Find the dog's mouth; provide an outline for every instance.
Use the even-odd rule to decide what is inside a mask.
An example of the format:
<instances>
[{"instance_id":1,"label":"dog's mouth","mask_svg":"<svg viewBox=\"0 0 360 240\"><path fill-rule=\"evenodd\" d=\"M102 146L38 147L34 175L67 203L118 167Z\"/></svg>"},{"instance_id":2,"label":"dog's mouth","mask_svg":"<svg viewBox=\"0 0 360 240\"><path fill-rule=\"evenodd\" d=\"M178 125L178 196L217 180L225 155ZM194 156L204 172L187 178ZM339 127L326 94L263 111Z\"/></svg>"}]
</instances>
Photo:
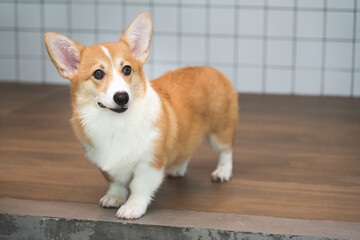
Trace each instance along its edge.
<instances>
[{"instance_id":1,"label":"dog's mouth","mask_svg":"<svg viewBox=\"0 0 360 240\"><path fill-rule=\"evenodd\" d=\"M122 107L120 108L110 108L108 109L114 112L119 113L125 112L128 108Z\"/></svg>"},{"instance_id":2,"label":"dog's mouth","mask_svg":"<svg viewBox=\"0 0 360 240\"><path fill-rule=\"evenodd\" d=\"M120 106L116 108L109 108L107 107L103 104L101 102L97 102L98 104L101 108L105 108L117 113L121 113L125 112L128 108L126 107Z\"/></svg>"}]
</instances>

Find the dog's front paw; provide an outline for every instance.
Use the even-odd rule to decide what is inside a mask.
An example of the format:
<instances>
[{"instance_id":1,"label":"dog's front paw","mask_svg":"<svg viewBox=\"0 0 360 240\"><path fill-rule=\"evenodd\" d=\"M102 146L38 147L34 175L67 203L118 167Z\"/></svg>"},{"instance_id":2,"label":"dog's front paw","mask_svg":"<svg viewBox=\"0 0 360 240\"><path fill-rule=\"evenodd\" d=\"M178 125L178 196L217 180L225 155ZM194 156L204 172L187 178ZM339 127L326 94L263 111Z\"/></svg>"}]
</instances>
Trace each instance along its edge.
<instances>
[{"instance_id":1,"label":"dog's front paw","mask_svg":"<svg viewBox=\"0 0 360 240\"><path fill-rule=\"evenodd\" d=\"M229 181L231 177L232 173L232 172L231 168L229 168L221 166L222 167L218 167L212 174L212 180L218 182L220 182Z\"/></svg>"},{"instance_id":2,"label":"dog's front paw","mask_svg":"<svg viewBox=\"0 0 360 240\"><path fill-rule=\"evenodd\" d=\"M115 207L117 208L121 206L125 201L125 199L123 199L123 197L115 195L110 194L106 194L100 199L99 204L103 207Z\"/></svg>"},{"instance_id":3,"label":"dog's front paw","mask_svg":"<svg viewBox=\"0 0 360 240\"><path fill-rule=\"evenodd\" d=\"M126 219L135 219L139 218L145 214L147 206L143 204L133 203L126 203L117 211L116 216L117 218Z\"/></svg>"}]
</instances>

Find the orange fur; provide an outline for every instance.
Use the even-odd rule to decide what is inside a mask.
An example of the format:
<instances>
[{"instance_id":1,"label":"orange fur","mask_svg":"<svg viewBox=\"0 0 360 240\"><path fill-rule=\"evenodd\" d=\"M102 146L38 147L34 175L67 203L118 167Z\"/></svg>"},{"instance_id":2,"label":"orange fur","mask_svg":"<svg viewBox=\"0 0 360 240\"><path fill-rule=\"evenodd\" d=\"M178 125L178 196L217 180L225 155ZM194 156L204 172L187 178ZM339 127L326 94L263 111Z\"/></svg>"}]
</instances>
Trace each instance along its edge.
<instances>
[{"instance_id":1,"label":"orange fur","mask_svg":"<svg viewBox=\"0 0 360 240\"><path fill-rule=\"evenodd\" d=\"M238 117L238 106L237 93L229 81L223 74L212 68L208 67L189 67L169 72L151 82L152 86L159 95L163 104L163 113L159 120L159 124L162 134L158 144L159 148L157 150L162 152L157 154L160 156L167 155L154 161L154 167L159 168L165 166L170 171L182 165L187 158L191 156L207 135L215 135L222 144L233 147L235 130L237 125Z\"/></svg>"}]
</instances>

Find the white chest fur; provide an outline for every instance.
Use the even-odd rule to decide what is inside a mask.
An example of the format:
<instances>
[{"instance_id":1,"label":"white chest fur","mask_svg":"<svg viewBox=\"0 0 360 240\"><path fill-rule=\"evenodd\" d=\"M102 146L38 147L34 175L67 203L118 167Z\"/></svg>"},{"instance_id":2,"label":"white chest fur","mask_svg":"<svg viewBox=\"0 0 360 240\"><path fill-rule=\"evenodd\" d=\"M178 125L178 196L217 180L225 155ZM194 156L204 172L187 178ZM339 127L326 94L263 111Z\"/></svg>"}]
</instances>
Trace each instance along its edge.
<instances>
[{"instance_id":1,"label":"white chest fur","mask_svg":"<svg viewBox=\"0 0 360 240\"><path fill-rule=\"evenodd\" d=\"M156 92L155 92L148 83L147 91L143 99L138 99L131 104L126 112L122 113L115 113L107 109L102 109L95 104L85 107L79 106L79 111L85 132L92 142L94 146L89 146L85 145L85 151L90 160L96 164L101 169L107 172L114 178L119 181L127 181L135 166L140 162L149 162L153 160L154 143L159 135L159 132L155 125L161 110L161 102Z\"/></svg>"}]
</instances>

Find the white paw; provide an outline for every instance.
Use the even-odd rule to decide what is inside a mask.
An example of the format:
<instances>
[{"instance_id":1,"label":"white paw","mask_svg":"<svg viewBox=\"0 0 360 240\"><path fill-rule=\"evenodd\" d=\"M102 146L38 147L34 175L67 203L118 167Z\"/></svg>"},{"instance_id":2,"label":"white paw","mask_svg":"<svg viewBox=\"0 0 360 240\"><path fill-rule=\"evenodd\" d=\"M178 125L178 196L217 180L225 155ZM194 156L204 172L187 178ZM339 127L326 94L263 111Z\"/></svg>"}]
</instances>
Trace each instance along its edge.
<instances>
[{"instance_id":1,"label":"white paw","mask_svg":"<svg viewBox=\"0 0 360 240\"><path fill-rule=\"evenodd\" d=\"M144 206L144 204L130 203L126 203L117 211L116 216L117 218L126 219L135 219L139 218L145 214L147 206Z\"/></svg>"},{"instance_id":2,"label":"white paw","mask_svg":"<svg viewBox=\"0 0 360 240\"><path fill-rule=\"evenodd\" d=\"M100 199L99 204L103 207L117 207L117 208L121 206L125 201L125 199L123 199L123 197L115 195L110 194L106 194Z\"/></svg>"},{"instance_id":3,"label":"white paw","mask_svg":"<svg viewBox=\"0 0 360 240\"><path fill-rule=\"evenodd\" d=\"M229 181L231 177L232 173L232 172L231 168L226 167L222 166L223 167L218 167L212 174L212 180L215 181L220 182Z\"/></svg>"}]
</instances>

